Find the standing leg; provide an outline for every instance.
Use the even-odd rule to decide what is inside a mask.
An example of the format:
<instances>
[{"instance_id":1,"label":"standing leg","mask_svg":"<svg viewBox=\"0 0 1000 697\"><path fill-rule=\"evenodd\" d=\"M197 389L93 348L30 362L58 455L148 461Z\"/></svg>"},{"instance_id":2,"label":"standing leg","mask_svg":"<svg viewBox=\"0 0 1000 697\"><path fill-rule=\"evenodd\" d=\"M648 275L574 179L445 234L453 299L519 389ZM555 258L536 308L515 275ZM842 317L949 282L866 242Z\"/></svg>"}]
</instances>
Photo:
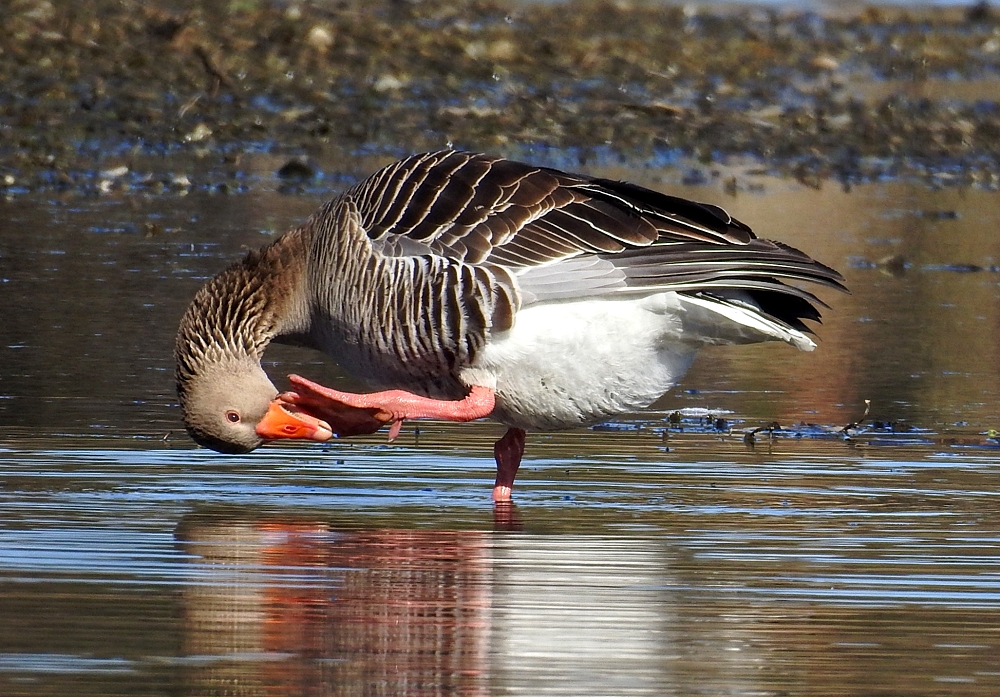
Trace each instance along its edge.
<instances>
[{"instance_id":1,"label":"standing leg","mask_svg":"<svg viewBox=\"0 0 1000 697\"><path fill-rule=\"evenodd\" d=\"M526 434L523 429L511 427L494 445L494 452L497 465L497 475L492 497L494 502L509 502L511 498L512 487L524 452Z\"/></svg>"}]
</instances>

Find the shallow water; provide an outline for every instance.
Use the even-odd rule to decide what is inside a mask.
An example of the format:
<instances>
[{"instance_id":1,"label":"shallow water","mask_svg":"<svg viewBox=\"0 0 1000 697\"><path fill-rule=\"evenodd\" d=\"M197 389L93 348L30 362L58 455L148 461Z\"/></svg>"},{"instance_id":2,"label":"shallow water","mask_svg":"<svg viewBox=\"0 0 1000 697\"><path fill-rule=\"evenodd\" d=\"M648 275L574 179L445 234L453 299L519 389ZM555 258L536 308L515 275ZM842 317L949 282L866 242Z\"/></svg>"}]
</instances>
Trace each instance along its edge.
<instances>
[{"instance_id":1,"label":"shallow water","mask_svg":"<svg viewBox=\"0 0 1000 697\"><path fill-rule=\"evenodd\" d=\"M705 351L679 389L646 414L567 434L531 434L513 509L493 510L491 443L503 430L490 423L411 425L392 447L375 437L323 446L271 447L241 458L196 451L179 427L169 353L176 321L197 286L242 252L307 215L323 198L317 190L282 196L266 175L245 194L158 196L116 191L105 197L13 198L0 207L0 695L229 694L891 695L996 694L1000 685L1000 522L996 404L1000 393L1000 240L1000 202L995 193L894 184L814 190L738 171L735 188L677 186L675 172L603 171L722 205L764 235L792 243L844 272L853 295L830 294L816 353L775 345ZM348 384L316 354L285 348L268 352L272 375L297 371L322 382ZM774 421L783 429L747 445L742 433ZM846 438L841 427L862 418L867 398L872 414ZM665 418L674 409L687 409L680 428ZM337 164L362 173L374 163ZM705 425L704 412L726 421Z\"/></svg>"}]
</instances>

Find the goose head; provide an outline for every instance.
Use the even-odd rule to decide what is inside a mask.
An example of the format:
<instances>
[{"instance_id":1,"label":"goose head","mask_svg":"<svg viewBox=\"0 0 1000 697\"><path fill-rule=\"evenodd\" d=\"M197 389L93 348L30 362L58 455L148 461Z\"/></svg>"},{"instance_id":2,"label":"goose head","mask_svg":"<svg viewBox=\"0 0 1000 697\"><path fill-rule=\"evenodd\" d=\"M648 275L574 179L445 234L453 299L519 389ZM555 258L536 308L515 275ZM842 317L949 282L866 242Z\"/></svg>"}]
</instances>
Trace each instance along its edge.
<instances>
[{"instance_id":1,"label":"goose head","mask_svg":"<svg viewBox=\"0 0 1000 697\"><path fill-rule=\"evenodd\" d=\"M189 434L200 445L228 454L240 454L249 452L260 446L266 439L256 431L258 424L263 421L278 394L277 390L256 361L230 359L204 363L197 373L189 377L181 391L183 418Z\"/></svg>"},{"instance_id":2,"label":"goose head","mask_svg":"<svg viewBox=\"0 0 1000 697\"><path fill-rule=\"evenodd\" d=\"M259 252L253 252L211 280L197 292L181 321L175 345L176 385L184 422L191 437L199 444L222 453L239 454L250 452L268 440L289 439L327 440L334 435L329 424L298 407L286 394L281 396L261 366L260 359L269 342L284 332L298 330L302 313L297 308L296 266L289 258L298 246L295 235L289 235Z\"/></svg>"},{"instance_id":3,"label":"goose head","mask_svg":"<svg viewBox=\"0 0 1000 697\"><path fill-rule=\"evenodd\" d=\"M243 360L228 357L203 363L197 372L186 377L183 384L178 383L184 422L189 434L198 444L221 453L232 454L248 453L268 441L282 439L325 441L333 437L333 431L327 422L305 411L279 393L256 359L246 356Z\"/></svg>"}]
</instances>

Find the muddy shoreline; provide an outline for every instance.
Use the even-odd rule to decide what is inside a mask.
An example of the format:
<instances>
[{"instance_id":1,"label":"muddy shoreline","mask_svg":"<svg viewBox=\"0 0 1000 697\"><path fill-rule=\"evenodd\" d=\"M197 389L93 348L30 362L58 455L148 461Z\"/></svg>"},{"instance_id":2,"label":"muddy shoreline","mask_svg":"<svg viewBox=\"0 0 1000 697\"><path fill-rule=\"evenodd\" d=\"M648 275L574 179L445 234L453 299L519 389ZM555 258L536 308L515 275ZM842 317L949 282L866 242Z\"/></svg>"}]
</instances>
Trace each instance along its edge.
<instances>
[{"instance_id":1,"label":"muddy shoreline","mask_svg":"<svg viewBox=\"0 0 1000 697\"><path fill-rule=\"evenodd\" d=\"M759 9L694 10L660 4L584 1L567 3L333 2L300 3L223 0L172 3L101 0L87 3L13 0L5 1L0 56L0 195L65 190L89 193L124 187L160 192L203 187L221 191L254 188L245 164L257 153L305 162L282 172L287 180L322 178L326 163L348 153L396 156L449 145L504 154L567 167L615 163L660 166L682 163L693 171L732 161L817 186L831 179L845 184L900 178L922 178L935 185L1000 186L1000 20L991 8L924 11L865 9L835 15ZM955 99L926 85L967 83L980 84L982 93Z\"/></svg>"}]
</instances>

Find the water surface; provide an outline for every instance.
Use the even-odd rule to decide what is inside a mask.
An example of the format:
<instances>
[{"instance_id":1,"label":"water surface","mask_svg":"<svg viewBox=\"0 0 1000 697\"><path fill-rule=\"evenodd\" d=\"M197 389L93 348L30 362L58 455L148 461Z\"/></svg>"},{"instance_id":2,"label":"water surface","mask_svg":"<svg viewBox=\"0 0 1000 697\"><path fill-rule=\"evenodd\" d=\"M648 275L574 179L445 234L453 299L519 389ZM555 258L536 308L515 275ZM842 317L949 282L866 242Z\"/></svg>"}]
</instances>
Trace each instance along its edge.
<instances>
[{"instance_id":1,"label":"water surface","mask_svg":"<svg viewBox=\"0 0 1000 697\"><path fill-rule=\"evenodd\" d=\"M996 403L999 395L1000 205L995 193L894 183L817 190L740 173L735 186L678 186L676 172L602 171L724 206L763 235L789 242L843 271L852 295L829 294L818 350L808 355L777 344L702 352L682 385L647 414L565 434L531 434L512 510L495 511L488 499L493 470L491 443L503 430L491 423L410 425L392 447L379 436L318 446L268 447L251 456L227 457L195 449L179 426L169 356L176 322L196 287L242 253L307 215L324 197L316 190L285 196L266 178L249 193L153 196L117 191L103 197L17 197L0 207L0 695L316 694L609 695L992 695L1000 689L1000 529ZM278 347L266 356L274 379L294 370L325 383L351 385L318 354ZM742 433L773 422L783 428L748 445ZM840 430L863 416L867 399L872 412L859 428ZM687 410L679 428L667 418L677 408ZM343 171L365 171L370 163L350 162Z\"/></svg>"}]
</instances>

